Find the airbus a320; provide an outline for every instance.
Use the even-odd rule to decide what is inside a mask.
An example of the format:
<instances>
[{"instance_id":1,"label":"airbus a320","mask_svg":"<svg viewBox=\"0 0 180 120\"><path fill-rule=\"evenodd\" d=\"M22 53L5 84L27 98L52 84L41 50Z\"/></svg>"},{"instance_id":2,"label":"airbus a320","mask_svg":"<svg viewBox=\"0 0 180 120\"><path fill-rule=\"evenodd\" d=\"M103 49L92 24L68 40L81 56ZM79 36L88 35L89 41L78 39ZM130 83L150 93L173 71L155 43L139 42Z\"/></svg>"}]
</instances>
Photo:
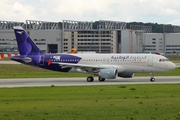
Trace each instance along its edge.
<instances>
[{"instance_id":1,"label":"airbus a320","mask_svg":"<svg viewBox=\"0 0 180 120\"><path fill-rule=\"evenodd\" d=\"M36 45L24 29L20 26L15 26L14 29L15 36L17 41L19 53L21 55L17 56L13 56L11 59L18 62L28 65L39 67L45 69L62 72L83 72L91 74L87 77L87 82L93 82L94 80L94 75L97 76L99 81L105 81L105 79L116 79L116 77L128 78L132 78L134 75L134 73L142 72L151 73L150 81L154 83L155 79L153 75L154 72L164 72L172 70L176 68L176 65L165 57L160 55L154 54L87 54L89 53L84 54L80 54L58 53L54 53L56 54L42 52Z\"/></svg>"}]
</instances>

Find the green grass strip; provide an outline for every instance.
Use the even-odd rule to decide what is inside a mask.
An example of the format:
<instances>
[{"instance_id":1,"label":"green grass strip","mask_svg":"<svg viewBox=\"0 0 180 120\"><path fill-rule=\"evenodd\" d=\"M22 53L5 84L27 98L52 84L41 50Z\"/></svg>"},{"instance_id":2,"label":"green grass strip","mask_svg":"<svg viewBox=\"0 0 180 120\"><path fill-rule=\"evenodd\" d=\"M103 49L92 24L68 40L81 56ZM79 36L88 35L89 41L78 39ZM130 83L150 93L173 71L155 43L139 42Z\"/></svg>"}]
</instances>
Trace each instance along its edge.
<instances>
[{"instance_id":1,"label":"green grass strip","mask_svg":"<svg viewBox=\"0 0 180 120\"><path fill-rule=\"evenodd\" d=\"M97 86L85 86L63 87L52 86L46 87L38 87L16 88L0 88L0 120L39 120L180 120L180 88L179 90L180 84L150 84L146 85L131 85Z\"/></svg>"},{"instance_id":2,"label":"green grass strip","mask_svg":"<svg viewBox=\"0 0 180 120\"><path fill-rule=\"evenodd\" d=\"M35 67L25 65L21 64L0 64L0 78L52 78L73 77L85 77L89 76L89 74L74 72L69 73L59 72L51 71ZM175 68L177 69L168 72L156 73L153 74L156 76L180 76L180 68ZM135 73L135 76L149 76L149 73Z\"/></svg>"}]
</instances>

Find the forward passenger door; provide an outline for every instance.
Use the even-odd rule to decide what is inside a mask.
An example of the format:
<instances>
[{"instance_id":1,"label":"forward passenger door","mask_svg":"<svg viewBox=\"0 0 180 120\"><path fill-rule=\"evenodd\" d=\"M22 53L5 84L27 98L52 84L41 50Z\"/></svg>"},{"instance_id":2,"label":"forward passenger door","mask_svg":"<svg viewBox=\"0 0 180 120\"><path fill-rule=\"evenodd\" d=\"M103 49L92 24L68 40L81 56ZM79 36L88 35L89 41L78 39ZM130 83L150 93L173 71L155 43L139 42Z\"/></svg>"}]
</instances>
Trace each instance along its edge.
<instances>
[{"instance_id":1,"label":"forward passenger door","mask_svg":"<svg viewBox=\"0 0 180 120\"><path fill-rule=\"evenodd\" d=\"M148 56L148 66L153 66L153 56L149 55L151 56Z\"/></svg>"}]
</instances>

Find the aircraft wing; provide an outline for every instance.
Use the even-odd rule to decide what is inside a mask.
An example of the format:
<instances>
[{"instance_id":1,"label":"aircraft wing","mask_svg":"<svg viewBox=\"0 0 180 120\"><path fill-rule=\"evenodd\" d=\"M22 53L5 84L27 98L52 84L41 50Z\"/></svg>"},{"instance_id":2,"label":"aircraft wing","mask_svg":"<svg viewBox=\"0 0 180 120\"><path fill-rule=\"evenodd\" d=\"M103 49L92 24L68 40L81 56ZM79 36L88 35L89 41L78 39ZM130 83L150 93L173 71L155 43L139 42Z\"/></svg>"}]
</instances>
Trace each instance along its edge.
<instances>
[{"instance_id":1,"label":"aircraft wing","mask_svg":"<svg viewBox=\"0 0 180 120\"><path fill-rule=\"evenodd\" d=\"M112 65L94 65L80 64L66 63L56 62L52 62L52 64L59 64L60 66L65 68L66 67L71 67L76 69L80 69L85 72L97 72L101 69L108 68L117 68L119 72L120 71L124 71L124 67L120 66L122 67L118 66L119 67Z\"/></svg>"},{"instance_id":2,"label":"aircraft wing","mask_svg":"<svg viewBox=\"0 0 180 120\"><path fill-rule=\"evenodd\" d=\"M80 64L66 63L56 62L52 62L52 64L59 64L62 68L71 67L75 69L80 72L86 72L90 73L93 72L94 73L99 72L99 69L103 68L98 65L94 65Z\"/></svg>"},{"instance_id":3,"label":"aircraft wing","mask_svg":"<svg viewBox=\"0 0 180 120\"><path fill-rule=\"evenodd\" d=\"M63 67L82 67L95 68L100 68L100 66L98 65L94 65L80 64L66 63L56 62L52 62L52 64L58 64Z\"/></svg>"}]
</instances>

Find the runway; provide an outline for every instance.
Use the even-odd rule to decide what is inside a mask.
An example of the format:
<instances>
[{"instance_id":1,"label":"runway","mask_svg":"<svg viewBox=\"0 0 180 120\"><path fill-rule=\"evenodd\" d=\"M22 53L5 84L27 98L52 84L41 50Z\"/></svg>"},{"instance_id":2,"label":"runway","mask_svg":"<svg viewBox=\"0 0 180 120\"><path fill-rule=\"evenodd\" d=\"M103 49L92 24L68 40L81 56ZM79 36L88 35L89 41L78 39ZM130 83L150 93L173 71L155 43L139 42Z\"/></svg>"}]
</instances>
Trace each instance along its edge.
<instances>
[{"instance_id":1,"label":"runway","mask_svg":"<svg viewBox=\"0 0 180 120\"><path fill-rule=\"evenodd\" d=\"M0 61L0 64L22 64L14 61Z\"/></svg>"},{"instance_id":2,"label":"runway","mask_svg":"<svg viewBox=\"0 0 180 120\"><path fill-rule=\"evenodd\" d=\"M130 84L169 84L180 83L180 76L173 76L171 77L156 77L156 81L154 82L150 82L149 77L136 77L128 79L120 78L119 78L115 80L107 80L103 82L99 82L96 77L94 81L95 82L88 82L87 83L86 78L33 78L11 79L0 79L0 87L23 87L40 86L53 86L51 85L58 86L80 86L97 85L113 85Z\"/></svg>"},{"instance_id":3,"label":"runway","mask_svg":"<svg viewBox=\"0 0 180 120\"><path fill-rule=\"evenodd\" d=\"M22 64L14 61L0 61L0 64ZM176 67L180 67L180 63L175 63L176 65Z\"/></svg>"}]
</instances>

